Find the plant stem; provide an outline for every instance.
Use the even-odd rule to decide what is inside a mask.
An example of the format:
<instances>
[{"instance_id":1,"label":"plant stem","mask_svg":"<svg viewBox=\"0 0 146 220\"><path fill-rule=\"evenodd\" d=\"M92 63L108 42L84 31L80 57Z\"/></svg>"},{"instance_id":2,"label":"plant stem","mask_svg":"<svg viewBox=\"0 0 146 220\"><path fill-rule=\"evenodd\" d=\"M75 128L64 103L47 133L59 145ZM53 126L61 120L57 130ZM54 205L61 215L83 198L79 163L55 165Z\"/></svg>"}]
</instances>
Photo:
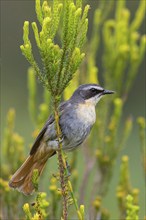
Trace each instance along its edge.
<instances>
[{"instance_id":1,"label":"plant stem","mask_svg":"<svg viewBox=\"0 0 146 220\"><path fill-rule=\"evenodd\" d=\"M61 133L62 135L61 130L59 124L59 116L58 107L58 103L56 100L54 103L54 113L56 125L56 131L59 145L57 154L58 154L59 169L60 175L60 183L62 192L63 204L63 219L66 220L67 220L67 197L66 186L64 172L64 161L62 153L62 148L61 137Z\"/></svg>"},{"instance_id":2,"label":"plant stem","mask_svg":"<svg viewBox=\"0 0 146 220\"><path fill-rule=\"evenodd\" d=\"M62 150L62 145L61 138L62 134L59 123L59 117L58 106L58 102L56 99L54 102L54 114L56 125L56 131L59 145L58 150L58 159L59 165L60 179L60 183L62 192L63 202L63 219L66 220L67 220L67 208L68 210L67 203L67 199L68 201L67 194L67 190L71 191L70 192L71 197L75 207L78 217L79 220L83 220L82 216L81 216L79 207L73 191L72 185L70 181L69 180L65 181L66 176L67 178L68 172L68 171L64 154Z\"/></svg>"}]
</instances>

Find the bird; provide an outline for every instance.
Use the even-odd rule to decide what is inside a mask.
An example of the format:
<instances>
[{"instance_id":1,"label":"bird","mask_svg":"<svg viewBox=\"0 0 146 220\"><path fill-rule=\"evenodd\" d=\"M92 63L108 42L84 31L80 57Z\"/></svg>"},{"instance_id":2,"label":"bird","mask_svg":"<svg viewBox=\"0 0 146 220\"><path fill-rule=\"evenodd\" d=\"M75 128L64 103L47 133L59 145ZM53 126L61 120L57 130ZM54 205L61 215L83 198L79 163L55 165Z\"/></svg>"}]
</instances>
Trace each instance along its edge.
<instances>
[{"instance_id":1,"label":"bird","mask_svg":"<svg viewBox=\"0 0 146 220\"><path fill-rule=\"evenodd\" d=\"M85 140L89 134L96 120L96 113L95 109L96 105L103 96L109 94L113 94L114 91L104 89L104 88L97 84L82 84L76 89L70 98L66 101L62 102L59 106L59 124L61 131L62 135L61 139L62 143L62 150L66 152L72 151L78 148ZM55 121L53 113L48 119L44 126L38 135L30 151L29 155L20 168L16 171L12 177L9 182L9 187L16 189L26 195L33 194L34 188L32 181L33 170L37 168L39 176L41 175L44 168L48 159L55 155L58 149L58 139L56 133L56 126Z\"/></svg>"}]
</instances>

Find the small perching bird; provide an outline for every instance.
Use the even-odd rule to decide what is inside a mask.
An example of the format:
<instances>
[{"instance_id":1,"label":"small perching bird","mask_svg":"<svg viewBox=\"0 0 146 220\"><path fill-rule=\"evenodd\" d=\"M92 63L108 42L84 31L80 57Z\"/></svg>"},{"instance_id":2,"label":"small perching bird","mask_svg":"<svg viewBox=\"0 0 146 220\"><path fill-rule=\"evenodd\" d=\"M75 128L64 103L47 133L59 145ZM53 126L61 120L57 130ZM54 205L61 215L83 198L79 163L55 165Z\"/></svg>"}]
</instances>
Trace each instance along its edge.
<instances>
[{"instance_id":1,"label":"small perching bird","mask_svg":"<svg viewBox=\"0 0 146 220\"><path fill-rule=\"evenodd\" d=\"M60 104L59 109L60 116L59 120L59 124L61 129L62 135L62 149L65 151L71 151L75 149L82 144L90 132L92 127L95 122L96 118L95 106L102 97L107 94L112 94L115 92L108 90L106 90L100 86L96 84L85 84L78 87L78 88L73 94L70 99ZM56 133L54 116L50 116L48 120L39 134L36 139L31 149L30 153L28 157L19 169L14 174L9 182L9 186L18 190L26 195L28 195L32 193L34 189L32 181L33 170L37 168L40 176L42 172L48 159L49 158L56 154L56 152L58 149L58 141Z\"/></svg>"}]
</instances>

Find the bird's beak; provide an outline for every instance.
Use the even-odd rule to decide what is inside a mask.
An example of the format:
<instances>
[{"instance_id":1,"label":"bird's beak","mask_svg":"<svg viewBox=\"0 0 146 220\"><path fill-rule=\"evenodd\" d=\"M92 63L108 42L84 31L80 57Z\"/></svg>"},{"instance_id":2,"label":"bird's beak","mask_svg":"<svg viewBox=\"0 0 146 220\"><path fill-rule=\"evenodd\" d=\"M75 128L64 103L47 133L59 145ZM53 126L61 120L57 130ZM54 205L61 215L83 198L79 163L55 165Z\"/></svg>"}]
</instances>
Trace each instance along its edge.
<instances>
[{"instance_id":1,"label":"bird's beak","mask_svg":"<svg viewBox=\"0 0 146 220\"><path fill-rule=\"evenodd\" d=\"M102 93L102 95L111 94L116 93L114 91L108 90L104 90Z\"/></svg>"}]
</instances>

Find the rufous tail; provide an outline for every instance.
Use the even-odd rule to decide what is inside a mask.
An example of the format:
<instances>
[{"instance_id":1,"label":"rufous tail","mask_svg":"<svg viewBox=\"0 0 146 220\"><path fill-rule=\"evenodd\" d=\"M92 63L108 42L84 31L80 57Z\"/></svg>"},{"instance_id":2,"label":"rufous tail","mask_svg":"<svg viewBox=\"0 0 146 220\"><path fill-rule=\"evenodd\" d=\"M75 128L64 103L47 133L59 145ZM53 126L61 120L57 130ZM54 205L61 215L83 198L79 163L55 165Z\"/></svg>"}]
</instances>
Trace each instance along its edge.
<instances>
[{"instance_id":1,"label":"rufous tail","mask_svg":"<svg viewBox=\"0 0 146 220\"><path fill-rule=\"evenodd\" d=\"M45 155L43 158L39 159L36 160L36 154L30 155L25 161L22 165L14 174L9 182L9 186L16 189L21 192L25 194L26 195L32 194L34 187L32 181L33 170L36 169L38 170L39 176L40 176L42 172L49 157L50 157L55 153L51 151L50 154Z\"/></svg>"}]
</instances>

